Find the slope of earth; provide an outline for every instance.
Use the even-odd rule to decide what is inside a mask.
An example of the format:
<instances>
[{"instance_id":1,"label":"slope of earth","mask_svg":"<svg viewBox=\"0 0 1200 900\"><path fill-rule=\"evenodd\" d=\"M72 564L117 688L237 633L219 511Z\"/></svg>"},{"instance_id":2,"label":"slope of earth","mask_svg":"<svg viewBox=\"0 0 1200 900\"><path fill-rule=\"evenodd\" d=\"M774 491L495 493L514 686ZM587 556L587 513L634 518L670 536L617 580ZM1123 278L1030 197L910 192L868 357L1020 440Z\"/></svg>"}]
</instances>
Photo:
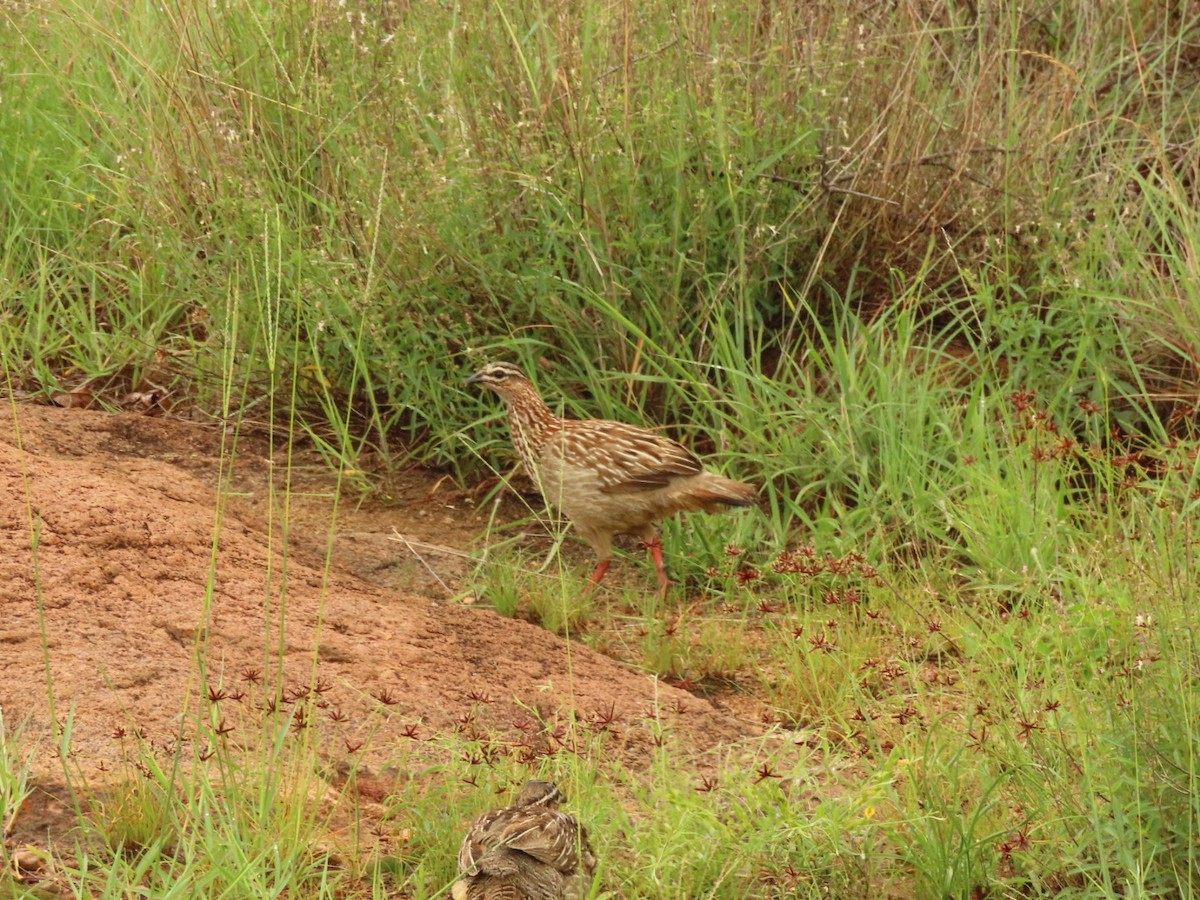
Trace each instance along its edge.
<instances>
[{"instance_id":1,"label":"slope of earth","mask_svg":"<svg viewBox=\"0 0 1200 900\"><path fill-rule=\"evenodd\" d=\"M484 525L466 501L425 472L411 471L391 492L395 501L386 509L339 505L319 458L272 445L262 435L233 439L221 427L122 414L19 406L0 425L0 698L7 725L27 720L24 735L38 746L32 770L46 793L63 771L55 755L55 721L71 720L71 765L94 783L116 770L129 734L166 747L182 739L198 708L211 703L222 718L232 704L295 716L296 700L317 690L347 753L367 739L383 759L403 739L452 728L466 718L483 728L515 734L533 718L548 732L571 716L614 723L617 751L636 761L649 747L648 715L698 752L754 731L706 702L529 624L453 602L451 592ZM406 540L388 539L392 525Z\"/></svg>"}]
</instances>

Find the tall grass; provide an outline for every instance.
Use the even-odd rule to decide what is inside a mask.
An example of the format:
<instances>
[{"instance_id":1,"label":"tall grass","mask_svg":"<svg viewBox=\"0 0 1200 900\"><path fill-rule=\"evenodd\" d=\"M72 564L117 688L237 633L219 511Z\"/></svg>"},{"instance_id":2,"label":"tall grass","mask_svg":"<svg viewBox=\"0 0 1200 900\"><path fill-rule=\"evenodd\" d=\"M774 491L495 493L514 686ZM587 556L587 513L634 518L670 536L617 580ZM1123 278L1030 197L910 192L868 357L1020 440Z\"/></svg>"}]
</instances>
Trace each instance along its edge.
<instances>
[{"instance_id":1,"label":"tall grass","mask_svg":"<svg viewBox=\"0 0 1200 900\"><path fill-rule=\"evenodd\" d=\"M750 12L737 5L532 5L513 10L478 0L449 7L233 4L128 8L118 4L5 10L6 90L3 147L5 270L13 318L7 332L27 390L51 392L103 373L135 384L201 370L228 302L253 317L257 295L281 297L279 327L301 345L300 366L319 365L331 391L351 397L356 429L378 448L396 444L430 461L462 465L463 401L453 386L484 351L543 357L599 388L599 372L651 376L640 389L612 392L652 416L716 427L701 387L728 372L769 372L779 359L797 358L845 307L871 312L915 303L938 340L989 348L1025 386L1043 390L1065 383L1133 402L1132 421L1148 428L1145 394L1161 400L1189 366L1195 189L1186 149L1194 139L1189 39L1197 24L1182 11L1147 3L1080 10L1069 4L911 5L886 13L841 2ZM335 415L313 381L301 398L316 417ZM685 375L681 391L656 379Z\"/></svg>"}]
</instances>

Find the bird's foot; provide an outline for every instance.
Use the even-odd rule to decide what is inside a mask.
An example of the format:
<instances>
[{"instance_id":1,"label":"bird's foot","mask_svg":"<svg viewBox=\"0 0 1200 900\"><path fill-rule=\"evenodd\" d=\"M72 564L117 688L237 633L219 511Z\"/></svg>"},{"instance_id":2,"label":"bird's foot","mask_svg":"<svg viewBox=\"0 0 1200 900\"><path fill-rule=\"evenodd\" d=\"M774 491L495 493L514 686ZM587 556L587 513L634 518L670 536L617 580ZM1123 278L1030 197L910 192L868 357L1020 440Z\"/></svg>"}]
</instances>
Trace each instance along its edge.
<instances>
[{"instance_id":1,"label":"bird's foot","mask_svg":"<svg viewBox=\"0 0 1200 900\"><path fill-rule=\"evenodd\" d=\"M665 596L673 583L666 571L661 540L658 536L641 542L641 546L649 551L657 571L659 583L659 596Z\"/></svg>"},{"instance_id":2,"label":"bird's foot","mask_svg":"<svg viewBox=\"0 0 1200 900\"><path fill-rule=\"evenodd\" d=\"M581 597L587 597L593 591L603 578L610 564L611 560L604 559L599 562L589 578L589 580L582 593Z\"/></svg>"}]
</instances>

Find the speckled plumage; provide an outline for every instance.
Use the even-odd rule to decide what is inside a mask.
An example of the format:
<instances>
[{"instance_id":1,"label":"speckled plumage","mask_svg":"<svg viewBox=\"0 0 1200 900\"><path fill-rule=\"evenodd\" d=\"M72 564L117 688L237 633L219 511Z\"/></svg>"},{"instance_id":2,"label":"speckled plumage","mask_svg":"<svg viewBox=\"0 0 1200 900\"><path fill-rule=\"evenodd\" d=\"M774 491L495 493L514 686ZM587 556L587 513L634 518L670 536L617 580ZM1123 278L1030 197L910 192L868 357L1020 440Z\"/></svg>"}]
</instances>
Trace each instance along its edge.
<instances>
[{"instance_id":1,"label":"speckled plumage","mask_svg":"<svg viewBox=\"0 0 1200 900\"><path fill-rule=\"evenodd\" d=\"M588 894L597 864L586 831L574 816L557 810L558 805L566 802L566 797L553 782L530 780L523 786L512 806L487 812L473 822L461 846L458 857L459 879L452 888L453 900L579 900Z\"/></svg>"},{"instance_id":2,"label":"speckled plumage","mask_svg":"<svg viewBox=\"0 0 1200 900\"><path fill-rule=\"evenodd\" d=\"M669 585L654 525L663 518L683 511L700 510L711 512L724 508L751 506L755 501L754 487L707 472L698 458L679 443L646 429L615 421L567 419L556 417L521 370L510 363L489 363L468 379L469 383L484 385L502 396L507 405L514 446L547 502L567 516L600 559L591 580L594 586L602 578L612 556L612 536L622 532L641 538L652 552L663 591Z\"/></svg>"}]
</instances>

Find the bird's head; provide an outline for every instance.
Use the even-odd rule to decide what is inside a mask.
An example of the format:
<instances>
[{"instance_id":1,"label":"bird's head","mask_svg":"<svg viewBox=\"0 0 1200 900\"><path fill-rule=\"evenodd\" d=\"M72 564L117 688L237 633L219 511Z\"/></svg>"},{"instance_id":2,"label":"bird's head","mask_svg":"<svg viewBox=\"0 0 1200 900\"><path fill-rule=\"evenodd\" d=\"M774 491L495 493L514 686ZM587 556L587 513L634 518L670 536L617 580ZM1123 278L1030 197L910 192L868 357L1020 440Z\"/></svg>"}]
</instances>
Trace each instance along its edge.
<instances>
[{"instance_id":1,"label":"bird's head","mask_svg":"<svg viewBox=\"0 0 1200 900\"><path fill-rule=\"evenodd\" d=\"M531 382L518 366L506 362L491 362L484 366L466 380L467 384L481 385L499 394L506 399L531 386Z\"/></svg>"},{"instance_id":2,"label":"bird's head","mask_svg":"<svg viewBox=\"0 0 1200 900\"><path fill-rule=\"evenodd\" d=\"M529 780L524 784L517 797L515 805L526 807L539 807L553 810L567 801L565 794L553 782L537 780Z\"/></svg>"}]
</instances>

